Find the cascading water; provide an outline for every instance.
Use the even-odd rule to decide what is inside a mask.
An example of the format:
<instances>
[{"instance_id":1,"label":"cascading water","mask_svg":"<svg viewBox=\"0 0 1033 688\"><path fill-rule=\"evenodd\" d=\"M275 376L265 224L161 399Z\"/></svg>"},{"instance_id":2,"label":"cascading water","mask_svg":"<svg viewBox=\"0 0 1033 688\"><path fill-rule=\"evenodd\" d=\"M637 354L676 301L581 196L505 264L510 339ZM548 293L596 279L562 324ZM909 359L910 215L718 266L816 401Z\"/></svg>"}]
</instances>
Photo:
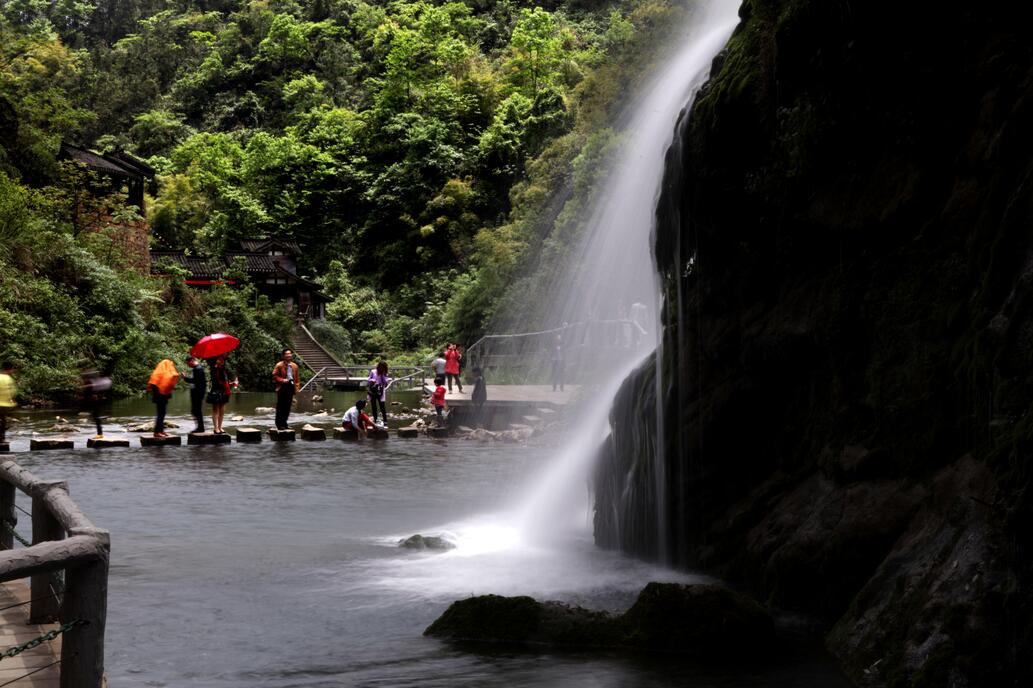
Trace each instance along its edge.
<instances>
[{"instance_id":1,"label":"cascading water","mask_svg":"<svg viewBox=\"0 0 1033 688\"><path fill-rule=\"evenodd\" d=\"M635 307L648 338L659 344L660 289L651 248L665 152L671 143L678 117L707 76L711 61L726 42L737 22L738 0L702 0L695 5L680 39L666 63L630 106L619 153L586 219L584 232L565 269L549 286L553 299L541 321L558 327L566 323L610 321L629 317L628 308ZM505 594L550 591L571 583L571 550L591 548L589 477L591 468L609 434L609 414L622 383L634 369L655 355L647 340L634 343L629 336L618 358L592 372L592 388L577 418L567 418L572 432L539 471L539 477L513 500L511 508L434 527L456 541L458 548L444 555L404 563L381 578L381 583L413 593L436 587ZM650 496L657 509L644 530L652 531L658 543L663 543L663 470L658 461L652 468L654 494ZM600 569L579 573L580 585L590 587L611 575ZM578 336L623 337L622 330L606 330L583 330ZM651 413L630 415L618 421L640 425ZM662 428L641 428L650 441L663 436ZM673 574L650 568L646 576L669 579ZM383 544L394 544L402 532L384 538ZM655 446L650 456L662 456Z\"/></svg>"},{"instance_id":2,"label":"cascading water","mask_svg":"<svg viewBox=\"0 0 1033 688\"><path fill-rule=\"evenodd\" d=\"M738 0L705 0L695 5L678 46L664 66L634 102L621 150L589 216L586 232L568 267L549 291L558 297L545 321L556 324L628 318L628 306L642 308L644 329L653 337L657 352L662 340L659 334L660 287L652 253L656 206L664 169L663 158L673 139L676 120L708 76L710 63L727 40L738 21ZM571 437L542 478L529 488L522 502L520 527L536 540L555 532L555 526L587 513L587 483L589 470L609 430L608 416L620 383L652 353L628 348L620 359L593 371L594 401L586 405L577 424L580 430ZM664 561L665 523L663 447L654 446L651 455L655 511L651 524L655 531L658 559ZM642 428L652 441L662 441L662 414L656 413L658 428ZM630 415L614 420L621 423L641 423L641 416Z\"/></svg>"}]
</instances>

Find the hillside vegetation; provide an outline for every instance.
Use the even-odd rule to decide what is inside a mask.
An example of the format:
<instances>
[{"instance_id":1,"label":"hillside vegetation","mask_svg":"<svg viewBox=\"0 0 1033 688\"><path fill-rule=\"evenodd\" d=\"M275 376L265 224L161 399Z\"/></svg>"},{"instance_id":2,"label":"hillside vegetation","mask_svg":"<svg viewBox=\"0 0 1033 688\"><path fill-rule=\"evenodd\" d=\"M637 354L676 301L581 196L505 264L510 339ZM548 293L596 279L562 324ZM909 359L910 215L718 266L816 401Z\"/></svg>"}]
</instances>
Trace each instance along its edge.
<instances>
[{"instance_id":1,"label":"hillside vegetation","mask_svg":"<svg viewBox=\"0 0 1033 688\"><path fill-rule=\"evenodd\" d=\"M507 305L534 297L531 275L561 258L560 247L580 231L579 214L618 139L612 128L631 85L647 71L671 29L688 10L663 0L529 4L505 1L368 3L348 0L134 1L100 4L89 0L19 0L0 7L0 233L5 249L0 259L0 356L16 361L26 393L47 396L74 388L76 365L87 364L111 370L121 391L139 389L156 357L176 354L208 329L228 329L250 338L236 358L243 382L261 388L277 347L289 336L289 319L248 289L189 292L172 279L137 275L111 241L110 227L146 214L154 246L215 255L242 237L281 235L300 240L306 252L299 270L335 299L327 311L331 326L356 349L399 353L425 350L447 339L470 341L502 318ZM147 161L158 171L158 185L142 210L116 197L100 203L88 195L84 171L56 158L62 140L104 152L124 150Z\"/></svg>"}]
</instances>

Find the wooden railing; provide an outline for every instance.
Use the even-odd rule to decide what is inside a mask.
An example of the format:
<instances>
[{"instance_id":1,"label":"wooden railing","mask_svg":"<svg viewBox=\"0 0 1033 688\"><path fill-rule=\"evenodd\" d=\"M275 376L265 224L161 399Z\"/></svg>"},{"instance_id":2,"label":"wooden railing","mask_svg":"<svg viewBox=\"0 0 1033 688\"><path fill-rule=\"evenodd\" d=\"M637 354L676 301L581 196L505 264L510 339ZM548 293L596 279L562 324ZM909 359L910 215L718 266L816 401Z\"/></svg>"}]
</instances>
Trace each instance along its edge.
<instances>
[{"instance_id":1,"label":"wooden railing","mask_svg":"<svg viewBox=\"0 0 1033 688\"><path fill-rule=\"evenodd\" d=\"M87 622L62 636L60 688L100 688L104 679L104 648L110 544L109 532L94 526L69 496L67 483L42 481L11 460L0 464L0 524L16 524L16 488L32 498L32 546L13 550L12 528L0 527L0 582L30 577L30 622L47 623L57 620L66 623L79 619Z\"/></svg>"}]
</instances>

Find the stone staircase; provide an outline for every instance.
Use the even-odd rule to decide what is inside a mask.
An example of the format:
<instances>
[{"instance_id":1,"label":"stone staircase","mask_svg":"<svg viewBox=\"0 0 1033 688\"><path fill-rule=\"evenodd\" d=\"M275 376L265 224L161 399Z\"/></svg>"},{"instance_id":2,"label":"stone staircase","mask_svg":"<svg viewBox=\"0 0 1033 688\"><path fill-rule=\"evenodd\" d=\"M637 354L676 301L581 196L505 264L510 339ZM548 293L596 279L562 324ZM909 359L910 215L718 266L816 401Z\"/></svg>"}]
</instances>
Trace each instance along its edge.
<instances>
[{"instance_id":1,"label":"stone staircase","mask_svg":"<svg viewBox=\"0 0 1033 688\"><path fill-rule=\"evenodd\" d=\"M301 325L297 324L294 328L291 342L294 353L302 359L302 364L310 368L314 373L326 368L324 375L331 377L347 377L347 372L316 340L311 337Z\"/></svg>"}]
</instances>

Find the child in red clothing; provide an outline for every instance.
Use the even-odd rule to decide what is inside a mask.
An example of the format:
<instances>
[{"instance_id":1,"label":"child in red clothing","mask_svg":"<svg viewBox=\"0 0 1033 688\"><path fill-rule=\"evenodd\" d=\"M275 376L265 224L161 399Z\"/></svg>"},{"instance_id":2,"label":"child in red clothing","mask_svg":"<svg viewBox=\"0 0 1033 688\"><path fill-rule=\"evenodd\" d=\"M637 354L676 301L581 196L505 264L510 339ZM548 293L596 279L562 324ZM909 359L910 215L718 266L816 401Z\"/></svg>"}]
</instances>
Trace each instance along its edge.
<instances>
[{"instance_id":1,"label":"child in red clothing","mask_svg":"<svg viewBox=\"0 0 1033 688\"><path fill-rule=\"evenodd\" d=\"M439 427L444 427L444 421L443 414L446 403L445 400L446 390L444 386L440 381L434 391L431 398L431 402L434 407L437 414L438 424Z\"/></svg>"}]
</instances>

